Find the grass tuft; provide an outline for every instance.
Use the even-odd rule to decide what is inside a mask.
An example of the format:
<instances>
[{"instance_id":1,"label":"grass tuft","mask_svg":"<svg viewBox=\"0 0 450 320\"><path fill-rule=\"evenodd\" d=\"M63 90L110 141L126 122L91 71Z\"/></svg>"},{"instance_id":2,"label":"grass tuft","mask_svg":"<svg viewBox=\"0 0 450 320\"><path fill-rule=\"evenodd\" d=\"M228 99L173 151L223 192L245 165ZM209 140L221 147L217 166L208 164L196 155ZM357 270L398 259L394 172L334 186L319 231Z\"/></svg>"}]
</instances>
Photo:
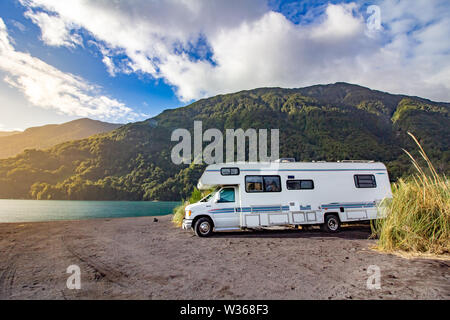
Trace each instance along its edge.
<instances>
[{"instance_id":1,"label":"grass tuft","mask_svg":"<svg viewBox=\"0 0 450 320\"><path fill-rule=\"evenodd\" d=\"M174 208L173 212L174 214L172 220L172 221L177 227L181 227L185 214L185 207L190 203L188 202L187 201L182 204Z\"/></svg>"},{"instance_id":2,"label":"grass tuft","mask_svg":"<svg viewBox=\"0 0 450 320\"><path fill-rule=\"evenodd\" d=\"M373 227L373 233L379 238L376 249L387 252L400 251L412 253L421 253L437 255L450 253L450 201L449 180L444 176L438 174L419 142L412 134L408 132L418 146L420 154L427 164L427 168L422 168L416 160L408 151L404 150L411 160L418 173L407 179L400 179L392 185L393 196L392 200L386 200L383 204L387 210L387 216L383 219L378 220Z\"/></svg>"},{"instance_id":3,"label":"grass tuft","mask_svg":"<svg viewBox=\"0 0 450 320\"><path fill-rule=\"evenodd\" d=\"M186 201L182 204L181 205L176 207L173 212L174 214L172 221L177 227L181 227L185 214L185 209L187 205L198 202L200 200L208 194L212 192L214 190L201 191L196 188L195 187L188 201Z\"/></svg>"}]
</instances>

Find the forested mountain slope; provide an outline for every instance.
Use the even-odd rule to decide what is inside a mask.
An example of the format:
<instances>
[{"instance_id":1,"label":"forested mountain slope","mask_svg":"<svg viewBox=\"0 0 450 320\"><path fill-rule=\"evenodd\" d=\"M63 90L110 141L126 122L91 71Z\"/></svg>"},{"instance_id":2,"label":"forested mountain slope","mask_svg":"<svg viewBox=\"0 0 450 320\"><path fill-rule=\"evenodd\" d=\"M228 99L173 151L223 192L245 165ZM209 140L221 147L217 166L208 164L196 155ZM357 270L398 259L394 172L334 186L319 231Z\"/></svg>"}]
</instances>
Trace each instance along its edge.
<instances>
[{"instance_id":1,"label":"forested mountain slope","mask_svg":"<svg viewBox=\"0 0 450 320\"><path fill-rule=\"evenodd\" d=\"M171 150L176 143L171 141L171 132L177 128L186 128L192 132L194 120L203 120L203 129L218 128L223 132L227 128L280 129L280 157L295 157L297 161L359 159L377 160L386 163L392 180L408 174L411 168L410 162L401 149L414 150L415 146L405 131L410 131L417 136L438 169L448 174L450 158L450 139L449 104L434 102L421 98L389 94L346 83L337 83L297 89L263 88L222 95L200 100L188 106L166 111L155 117L142 122L128 124L111 132L76 141L66 142L44 151L28 150L14 158L0 160L0 198L115 200L179 200L189 194L204 169L201 165L173 165L170 159Z\"/></svg>"},{"instance_id":2,"label":"forested mountain slope","mask_svg":"<svg viewBox=\"0 0 450 320\"><path fill-rule=\"evenodd\" d=\"M30 128L22 132L16 132L15 134L5 135L0 134L0 159L15 156L27 149L44 149L49 148L63 142L86 138L95 134L109 132L121 126L120 124L115 124L84 118L57 125L54 124Z\"/></svg>"}]
</instances>

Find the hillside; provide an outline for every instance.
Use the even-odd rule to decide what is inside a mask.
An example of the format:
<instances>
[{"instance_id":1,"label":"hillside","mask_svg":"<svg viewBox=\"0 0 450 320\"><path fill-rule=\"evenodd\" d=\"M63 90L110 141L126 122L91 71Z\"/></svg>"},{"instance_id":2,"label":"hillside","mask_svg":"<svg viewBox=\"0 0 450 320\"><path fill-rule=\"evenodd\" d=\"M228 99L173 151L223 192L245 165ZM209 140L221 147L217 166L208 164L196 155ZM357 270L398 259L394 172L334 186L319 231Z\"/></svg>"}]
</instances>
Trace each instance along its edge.
<instances>
[{"instance_id":1,"label":"hillside","mask_svg":"<svg viewBox=\"0 0 450 320\"><path fill-rule=\"evenodd\" d=\"M121 126L120 124L113 124L85 118L72 121L58 125L54 124L30 128L22 132L9 133L5 132L4 135L0 132L0 159L3 158L13 157L27 149L44 149L49 148L63 142L86 138L95 134L109 132Z\"/></svg>"},{"instance_id":2,"label":"hillside","mask_svg":"<svg viewBox=\"0 0 450 320\"><path fill-rule=\"evenodd\" d=\"M0 131L0 137L4 137L13 135L18 133L22 133L19 131Z\"/></svg>"},{"instance_id":3,"label":"hillside","mask_svg":"<svg viewBox=\"0 0 450 320\"><path fill-rule=\"evenodd\" d=\"M176 143L170 141L171 133L175 128L187 128L192 132L193 120L203 120L203 130L214 127L223 130L229 128L280 128L280 157L294 157L299 161L321 160L366 159L382 161L387 164L392 179L408 174L411 167L410 162L401 149L415 150L414 143L406 136L406 131L411 131L416 135L440 171L449 174L450 140L449 104L434 102L421 98L389 94L346 83L338 83L297 89L265 88L250 90L203 99L185 107L165 111L152 119L123 126L111 132L81 140L63 143L45 151L28 150L14 158L0 160L0 198L115 200L179 200L189 194L203 170L203 166L177 166L170 162L170 151Z\"/></svg>"}]
</instances>

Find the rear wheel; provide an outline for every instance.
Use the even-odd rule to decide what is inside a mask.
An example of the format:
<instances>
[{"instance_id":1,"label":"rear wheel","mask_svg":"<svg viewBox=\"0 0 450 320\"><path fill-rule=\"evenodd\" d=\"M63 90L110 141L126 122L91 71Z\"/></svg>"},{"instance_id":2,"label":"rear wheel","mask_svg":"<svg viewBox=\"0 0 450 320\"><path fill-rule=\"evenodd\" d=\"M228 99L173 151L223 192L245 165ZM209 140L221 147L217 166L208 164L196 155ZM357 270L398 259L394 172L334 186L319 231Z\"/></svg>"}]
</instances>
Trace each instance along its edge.
<instances>
[{"instance_id":1,"label":"rear wheel","mask_svg":"<svg viewBox=\"0 0 450 320\"><path fill-rule=\"evenodd\" d=\"M207 237L211 235L213 231L213 225L211 220L207 218L201 218L199 219L198 219L194 227L195 234L200 237Z\"/></svg>"},{"instance_id":2,"label":"rear wheel","mask_svg":"<svg viewBox=\"0 0 450 320\"><path fill-rule=\"evenodd\" d=\"M334 214L330 214L325 217L325 222L322 226L322 230L326 232L333 233L335 233L339 231L340 229L340 221L338 216Z\"/></svg>"}]
</instances>

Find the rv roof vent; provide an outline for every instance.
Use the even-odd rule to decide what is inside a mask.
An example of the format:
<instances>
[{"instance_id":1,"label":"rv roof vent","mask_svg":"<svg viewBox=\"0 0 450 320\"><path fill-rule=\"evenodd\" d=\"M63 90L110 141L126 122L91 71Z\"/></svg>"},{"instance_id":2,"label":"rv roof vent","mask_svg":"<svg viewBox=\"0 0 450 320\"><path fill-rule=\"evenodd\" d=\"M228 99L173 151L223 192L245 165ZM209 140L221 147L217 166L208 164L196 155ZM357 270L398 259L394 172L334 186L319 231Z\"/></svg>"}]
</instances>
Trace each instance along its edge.
<instances>
[{"instance_id":1,"label":"rv roof vent","mask_svg":"<svg viewBox=\"0 0 450 320\"><path fill-rule=\"evenodd\" d=\"M296 162L296 159L294 158L281 158L276 160L273 162L279 163L283 163Z\"/></svg>"},{"instance_id":2,"label":"rv roof vent","mask_svg":"<svg viewBox=\"0 0 450 320\"><path fill-rule=\"evenodd\" d=\"M371 160L341 160L341 162L346 163L372 163L375 161Z\"/></svg>"}]
</instances>

